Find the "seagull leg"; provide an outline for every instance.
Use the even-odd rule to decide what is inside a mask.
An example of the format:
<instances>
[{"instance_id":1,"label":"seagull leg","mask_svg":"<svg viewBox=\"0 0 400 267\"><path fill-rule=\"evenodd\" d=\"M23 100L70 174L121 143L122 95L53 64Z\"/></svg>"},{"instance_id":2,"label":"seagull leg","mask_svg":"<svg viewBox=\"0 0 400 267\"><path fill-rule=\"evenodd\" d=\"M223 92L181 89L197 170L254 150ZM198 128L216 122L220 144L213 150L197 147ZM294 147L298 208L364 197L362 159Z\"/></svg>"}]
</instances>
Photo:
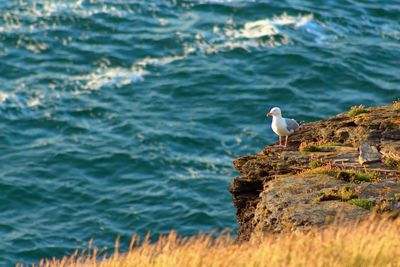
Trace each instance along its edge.
<instances>
[{"instance_id":1,"label":"seagull leg","mask_svg":"<svg viewBox=\"0 0 400 267\"><path fill-rule=\"evenodd\" d=\"M279 143L274 146L279 147L283 147L282 142L282 138L283 137L279 136Z\"/></svg>"},{"instance_id":2,"label":"seagull leg","mask_svg":"<svg viewBox=\"0 0 400 267\"><path fill-rule=\"evenodd\" d=\"M288 141L288 136L286 136L285 145L285 147L287 147Z\"/></svg>"}]
</instances>

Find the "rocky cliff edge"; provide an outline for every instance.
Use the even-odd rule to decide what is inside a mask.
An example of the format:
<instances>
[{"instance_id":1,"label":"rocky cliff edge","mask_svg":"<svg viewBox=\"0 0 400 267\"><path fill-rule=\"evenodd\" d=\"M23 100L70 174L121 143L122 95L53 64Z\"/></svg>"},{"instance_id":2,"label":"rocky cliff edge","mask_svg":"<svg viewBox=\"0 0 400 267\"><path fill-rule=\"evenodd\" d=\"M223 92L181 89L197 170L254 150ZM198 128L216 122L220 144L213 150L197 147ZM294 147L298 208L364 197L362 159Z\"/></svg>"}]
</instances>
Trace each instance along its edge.
<instances>
[{"instance_id":1,"label":"rocky cliff edge","mask_svg":"<svg viewBox=\"0 0 400 267\"><path fill-rule=\"evenodd\" d=\"M400 213L400 102L396 102L391 105L367 108L363 106L355 106L350 111L325 120L303 124L289 139L288 148L283 148L270 145L257 154L240 157L234 161L234 166L242 175L234 178L231 183L230 189L237 212L237 220L240 225L238 236L239 241L248 240L256 233L273 233L303 230L338 222L360 219L372 213L383 213L398 217Z\"/></svg>"}]
</instances>

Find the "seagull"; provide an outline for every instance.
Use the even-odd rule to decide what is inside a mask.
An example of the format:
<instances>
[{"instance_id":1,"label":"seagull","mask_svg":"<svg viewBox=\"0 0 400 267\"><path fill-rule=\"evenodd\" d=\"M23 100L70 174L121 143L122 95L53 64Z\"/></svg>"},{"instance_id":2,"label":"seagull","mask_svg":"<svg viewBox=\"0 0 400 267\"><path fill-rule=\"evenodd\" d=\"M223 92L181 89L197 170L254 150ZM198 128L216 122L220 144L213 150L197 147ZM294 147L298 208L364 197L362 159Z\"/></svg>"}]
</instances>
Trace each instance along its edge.
<instances>
[{"instance_id":1,"label":"seagull","mask_svg":"<svg viewBox=\"0 0 400 267\"><path fill-rule=\"evenodd\" d=\"M272 122L271 127L274 132L279 136L279 145L277 146L282 146L281 136L285 136L286 137L286 141L284 147L287 147L288 139L289 136L299 128L299 124L296 120L292 119L283 118L281 114L281 111L279 107L273 107L267 114L267 116L272 116Z\"/></svg>"}]
</instances>

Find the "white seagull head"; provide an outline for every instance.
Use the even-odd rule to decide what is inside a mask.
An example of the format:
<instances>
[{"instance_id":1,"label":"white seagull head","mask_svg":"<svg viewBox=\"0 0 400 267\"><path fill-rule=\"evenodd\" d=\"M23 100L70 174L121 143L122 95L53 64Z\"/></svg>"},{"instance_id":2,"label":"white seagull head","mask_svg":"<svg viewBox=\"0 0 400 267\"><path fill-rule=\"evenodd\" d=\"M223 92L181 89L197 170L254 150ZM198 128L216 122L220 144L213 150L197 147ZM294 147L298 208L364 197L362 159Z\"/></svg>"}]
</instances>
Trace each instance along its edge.
<instances>
[{"instance_id":1,"label":"white seagull head","mask_svg":"<svg viewBox=\"0 0 400 267\"><path fill-rule=\"evenodd\" d=\"M267 116L274 116L281 117L281 111L279 107L274 107L270 110L271 111L267 113Z\"/></svg>"}]
</instances>

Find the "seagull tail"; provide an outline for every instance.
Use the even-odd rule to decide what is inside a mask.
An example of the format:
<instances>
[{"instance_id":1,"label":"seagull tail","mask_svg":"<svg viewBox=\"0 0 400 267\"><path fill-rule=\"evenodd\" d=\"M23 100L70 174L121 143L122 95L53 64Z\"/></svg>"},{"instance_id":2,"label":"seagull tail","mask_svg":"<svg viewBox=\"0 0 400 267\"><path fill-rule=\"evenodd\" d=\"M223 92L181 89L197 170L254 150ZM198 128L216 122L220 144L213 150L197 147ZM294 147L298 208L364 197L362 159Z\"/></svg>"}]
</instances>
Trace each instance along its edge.
<instances>
[{"instance_id":1,"label":"seagull tail","mask_svg":"<svg viewBox=\"0 0 400 267\"><path fill-rule=\"evenodd\" d=\"M300 126L306 123L306 121L301 121L295 120L299 125Z\"/></svg>"}]
</instances>

